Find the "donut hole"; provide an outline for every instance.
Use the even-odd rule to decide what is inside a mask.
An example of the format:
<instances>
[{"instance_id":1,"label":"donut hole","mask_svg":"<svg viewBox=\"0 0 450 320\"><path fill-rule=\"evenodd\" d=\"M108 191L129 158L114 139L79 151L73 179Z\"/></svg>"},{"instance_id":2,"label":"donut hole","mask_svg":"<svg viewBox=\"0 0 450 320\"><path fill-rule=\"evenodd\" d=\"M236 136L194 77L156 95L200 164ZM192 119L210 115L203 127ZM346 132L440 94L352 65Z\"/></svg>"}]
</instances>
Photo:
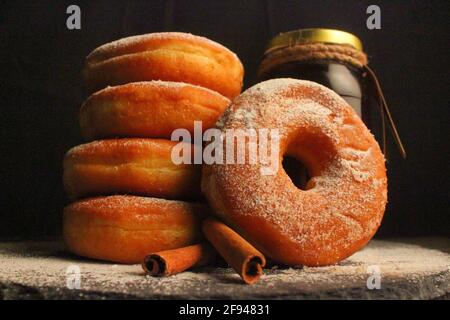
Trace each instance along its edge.
<instances>
[{"instance_id":1,"label":"donut hole","mask_svg":"<svg viewBox=\"0 0 450 320\"><path fill-rule=\"evenodd\" d=\"M294 157L287 155L283 157L282 165L284 170L291 180L294 185L298 188L302 190L306 190L307 184L311 177L309 173L305 164Z\"/></svg>"},{"instance_id":2,"label":"donut hole","mask_svg":"<svg viewBox=\"0 0 450 320\"><path fill-rule=\"evenodd\" d=\"M289 137L283 157L282 165L285 172L295 186L301 190L309 190L314 188L314 183L313 178L321 175L335 156L337 151L333 143L330 138L318 128L310 127L306 128L300 128Z\"/></svg>"}]
</instances>

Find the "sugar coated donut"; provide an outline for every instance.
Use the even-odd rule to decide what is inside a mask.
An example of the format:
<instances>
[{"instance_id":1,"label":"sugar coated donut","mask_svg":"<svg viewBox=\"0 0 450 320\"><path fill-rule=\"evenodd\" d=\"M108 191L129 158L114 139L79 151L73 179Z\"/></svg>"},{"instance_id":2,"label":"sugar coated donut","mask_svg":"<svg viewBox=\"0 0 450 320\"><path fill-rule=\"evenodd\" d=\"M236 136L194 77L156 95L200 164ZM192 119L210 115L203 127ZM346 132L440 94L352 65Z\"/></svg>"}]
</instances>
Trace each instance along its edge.
<instances>
[{"instance_id":1,"label":"sugar coated donut","mask_svg":"<svg viewBox=\"0 0 450 320\"><path fill-rule=\"evenodd\" d=\"M202 128L205 130L213 126L224 110L230 103L229 99L214 91L201 87L184 83L174 82L152 81L132 83L104 89L90 96L83 105L80 111L80 125L83 136L88 140L93 140L101 138L122 137L132 137L171 138L171 134L175 129L182 128L188 129L193 135L194 127L194 121L202 121Z\"/></svg>"},{"instance_id":2,"label":"sugar coated donut","mask_svg":"<svg viewBox=\"0 0 450 320\"><path fill-rule=\"evenodd\" d=\"M243 81L243 65L235 54L223 46L206 38L184 33L168 32L166 33L153 33L125 38L101 46L88 55L85 70L85 78L88 89L91 93L110 85L115 85L133 82L153 80L180 81L202 86L216 91L229 98L233 98L240 93Z\"/></svg>"},{"instance_id":3,"label":"sugar coated donut","mask_svg":"<svg viewBox=\"0 0 450 320\"><path fill-rule=\"evenodd\" d=\"M72 252L86 257L123 263L140 263L147 254L164 250L168 250L190 245L196 242L201 238L200 221L207 209L203 205L184 202L134 196L118 195L85 199L71 204L64 209L63 234L66 246Z\"/></svg>"},{"instance_id":4,"label":"sugar coated donut","mask_svg":"<svg viewBox=\"0 0 450 320\"><path fill-rule=\"evenodd\" d=\"M101 140L77 146L68 151L64 160L64 170L63 179L66 192L71 199L89 196L119 194L128 194L143 195L161 198L174 199L190 199L197 198L200 194L200 185L201 171L199 165L182 164L178 165L174 164L171 158L172 147L179 142L173 142L169 140L129 138L131 139L121 139Z\"/></svg>"},{"instance_id":5,"label":"sugar coated donut","mask_svg":"<svg viewBox=\"0 0 450 320\"><path fill-rule=\"evenodd\" d=\"M214 164L203 167L202 189L214 211L264 253L276 261L289 265L300 265L315 266L333 264L347 257L366 244L375 233L381 222L387 200L387 181L384 157L375 139L351 107L333 91L313 82L290 79L276 79L260 83L243 93L226 110L219 123L223 136L230 129L279 129L279 154L275 157L279 169L272 175L263 175L261 169L264 164L260 160L253 164L249 161L242 164ZM297 188L283 168L281 163L284 156L293 157L305 165L311 177L304 190Z\"/></svg>"}]
</instances>

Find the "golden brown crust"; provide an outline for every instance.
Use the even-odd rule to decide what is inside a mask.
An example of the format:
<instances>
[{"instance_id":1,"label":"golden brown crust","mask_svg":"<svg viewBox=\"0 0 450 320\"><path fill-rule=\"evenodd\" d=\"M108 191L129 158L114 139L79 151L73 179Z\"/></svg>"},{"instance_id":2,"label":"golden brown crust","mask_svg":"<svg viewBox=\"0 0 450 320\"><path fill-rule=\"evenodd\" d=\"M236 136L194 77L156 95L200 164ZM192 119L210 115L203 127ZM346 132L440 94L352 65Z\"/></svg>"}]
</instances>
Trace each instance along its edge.
<instances>
[{"instance_id":1,"label":"golden brown crust","mask_svg":"<svg viewBox=\"0 0 450 320\"><path fill-rule=\"evenodd\" d=\"M102 46L94 50L87 58L85 72L85 79L89 91L93 92L110 85L116 85L133 82L152 80L159 80L185 82L205 87L214 90L231 99L238 95L241 91L243 79L243 67L236 55L222 45L202 37L184 33L169 32L167 33L155 33L125 38Z\"/></svg>"},{"instance_id":2,"label":"golden brown crust","mask_svg":"<svg viewBox=\"0 0 450 320\"><path fill-rule=\"evenodd\" d=\"M381 223L387 199L387 180L384 158L376 141L351 107L334 92L316 83L291 79L276 79L261 83L251 88L235 99L219 122L225 135L229 128L280 129L280 152L277 158L279 170L273 175L261 175L262 164L226 165L212 164L203 167L202 188L213 210L223 218L264 254L279 262L290 265L306 265L313 266L333 264L347 257L366 244L372 237ZM283 169L281 163L284 155L293 157L304 163L312 177L303 191L297 188Z\"/></svg>"},{"instance_id":3,"label":"golden brown crust","mask_svg":"<svg viewBox=\"0 0 450 320\"><path fill-rule=\"evenodd\" d=\"M64 209L63 235L67 247L70 251L79 255L92 258L130 264L135 263L141 263L144 257L149 253L178 248L197 243L201 237L200 221L207 212L207 208L203 205L184 202L134 196L127 196L119 195L113 196L92 198L79 201L71 204Z\"/></svg>"},{"instance_id":4,"label":"golden brown crust","mask_svg":"<svg viewBox=\"0 0 450 320\"><path fill-rule=\"evenodd\" d=\"M177 165L172 162L171 155L172 149L178 142L159 139L136 139L116 139L95 141L75 147L68 151L64 160L64 173L63 177L65 189L68 195L72 199L89 196L120 194L128 194L143 195L161 198L174 199L194 199L200 196L200 167L196 165L184 164Z\"/></svg>"},{"instance_id":5,"label":"golden brown crust","mask_svg":"<svg viewBox=\"0 0 450 320\"><path fill-rule=\"evenodd\" d=\"M83 136L88 140L92 140L104 138L123 137L171 138L171 134L175 129L184 128L193 134L194 128L194 121L202 121L203 130L213 127L217 120L231 101L217 92L201 87L177 82L151 81L147 82L132 83L114 87L109 87L98 92L89 97L83 105L80 111L80 125Z\"/></svg>"}]
</instances>

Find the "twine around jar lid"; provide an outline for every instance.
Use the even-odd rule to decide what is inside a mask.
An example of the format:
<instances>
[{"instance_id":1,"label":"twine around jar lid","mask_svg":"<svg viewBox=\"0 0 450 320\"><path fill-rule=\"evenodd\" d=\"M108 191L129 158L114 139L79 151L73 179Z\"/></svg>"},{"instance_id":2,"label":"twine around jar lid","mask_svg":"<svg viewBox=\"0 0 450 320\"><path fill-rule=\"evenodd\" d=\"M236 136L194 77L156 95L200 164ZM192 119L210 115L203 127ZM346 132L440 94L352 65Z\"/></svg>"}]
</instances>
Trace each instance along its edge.
<instances>
[{"instance_id":1,"label":"twine around jar lid","mask_svg":"<svg viewBox=\"0 0 450 320\"><path fill-rule=\"evenodd\" d=\"M350 64L358 68L368 64L367 56L363 51L362 43L359 38L352 34L341 30L317 28L311 29L302 29L281 33L271 39L265 51L263 59L259 69L259 75L263 74L270 70L272 66L282 64L293 61L302 61L333 60Z\"/></svg>"},{"instance_id":2,"label":"twine around jar lid","mask_svg":"<svg viewBox=\"0 0 450 320\"><path fill-rule=\"evenodd\" d=\"M296 61L335 61L351 65L355 67L360 68L368 64L367 55L362 51L356 49L350 45L342 44L318 43L298 44L298 43L290 46L280 47L266 51L259 68L259 77L269 72L274 66Z\"/></svg>"}]
</instances>

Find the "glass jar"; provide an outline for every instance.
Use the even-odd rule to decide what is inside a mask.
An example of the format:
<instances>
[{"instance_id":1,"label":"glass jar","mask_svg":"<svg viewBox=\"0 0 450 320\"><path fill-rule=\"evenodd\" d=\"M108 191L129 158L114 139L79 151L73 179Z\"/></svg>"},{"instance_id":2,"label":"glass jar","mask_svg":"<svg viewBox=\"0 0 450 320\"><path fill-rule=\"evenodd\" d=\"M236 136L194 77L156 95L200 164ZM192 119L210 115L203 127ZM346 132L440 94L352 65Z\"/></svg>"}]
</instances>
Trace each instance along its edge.
<instances>
[{"instance_id":1,"label":"glass jar","mask_svg":"<svg viewBox=\"0 0 450 320\"><path fill-rule=\"evenodd\" d=\"M403 157L407 156L399 137L379 84L374 72L368 66L367 56L363 51L362 42L353 34L339 30L327 29L301 29L280 34L271 39L267 47L258 71L258 80L262 81L277 78L293 78L313 81L321 84L333 90L349 103L367 126L376 136L381 137L384 153L385 151L385 115L388 120L396 142Z\"/></svg>"},{"instance_id":2,"label":"glass jar","mask_svg":"<svg viewBox=\"0 0 450 320\"><path fill-rule=\"evenodd\" d=\"M305 45L319 43L346 46L350 46L363 54L361 41L353 35L343 31L324 29L303 29L280 34L272 39L269 43L260 66L258 77L259 81L277 78L294 78L313 81L321 84L333 90L349 103L370 128L370 114L364 100L367 95L363 69L356 64L352 64L344 60L339 60L326 55L322 55L320 51L325 51L326 47L321 48L305 47Z\"/></svg>"}]
</instances>

